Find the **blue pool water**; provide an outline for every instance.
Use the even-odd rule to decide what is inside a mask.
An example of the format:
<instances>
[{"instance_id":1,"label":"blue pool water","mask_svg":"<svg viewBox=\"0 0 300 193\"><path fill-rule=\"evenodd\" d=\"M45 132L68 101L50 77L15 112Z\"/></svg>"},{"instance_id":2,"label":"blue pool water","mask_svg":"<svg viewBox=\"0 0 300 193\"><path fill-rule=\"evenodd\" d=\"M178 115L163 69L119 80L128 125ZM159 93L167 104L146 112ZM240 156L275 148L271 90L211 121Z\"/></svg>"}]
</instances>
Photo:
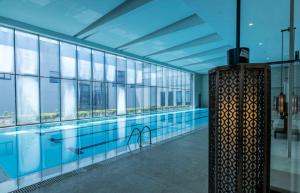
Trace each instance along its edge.
<instances>
[{"instance_id":1,"label":"blue pool water","mask_svg":"<svg viewBox=\"0 0 300 193\"><path fill-rule=\"evenodd\" d=\"M142 129L145 125L151 127L152 141L154 143L191 131L207 124L208 114L207 109L192 109L179 111L155 113L138 115L129 115L122 117L76 121L17 127L4 128L0 128L0 168L2 171L2 177L0 174L0 184L6 181L20 179L16 185L17 188L68 172L97 162L117 156L139 147L137 141L138 137L137 133L131 138L128 145L128 140L131 133L134 128ZM142 138L143 146L148 145L150 140L149 130L145 130Z\"/></svg>"}]
</instances>

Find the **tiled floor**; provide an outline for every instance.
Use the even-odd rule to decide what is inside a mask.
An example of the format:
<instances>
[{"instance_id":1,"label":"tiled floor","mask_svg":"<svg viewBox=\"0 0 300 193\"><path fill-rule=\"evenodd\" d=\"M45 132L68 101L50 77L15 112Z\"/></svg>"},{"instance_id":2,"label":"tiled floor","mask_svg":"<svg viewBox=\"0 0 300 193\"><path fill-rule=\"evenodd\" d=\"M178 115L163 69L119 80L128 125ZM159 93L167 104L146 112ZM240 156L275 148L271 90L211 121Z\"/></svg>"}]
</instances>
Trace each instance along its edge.
<instances>
[{"instance_id":1,"label":"tiled floor","mask_svg":"<svg viewBox=\"0 0 300 193\"><path fill-rule=\"evenodd\" d=\"M179 137L173 140L160 144L155 145L150 149L146 149L139 153L134 153L113 161L104 162L98 167L91 168L81 172L78 175L64 179L63 181L48 185L33 192L36 193L208 193L207 183L208 175L208 153L207 149L208 143L207 138L208 136L207 129L202 129L188 135Z\"/></svg>"},{"instance_id":2,"label":"tiled floor","mask_svg":"<svg viewBox=\"0 0 300 193\"><path fill-rule=\"evenodd\" d=\"M287 190L289 190L293 192L300 192L300 141L293 140L292 145L292 157L288 158L287 144L287 140L285 138L281 137L276 139L272 138L271 155L271 185Z\"/></svg>"},{"instance_id":3,"label":"tiled floor","mask_svg":"<svg viewBox=\"0 0 300 193\"><path fill-rule=\"evenodd\" d=\"M34 193L208 193L207 183L208 175L208 131L206 127L186 136L181 136L164 143L157 144L150 148L145 149L140 152L134 153L98 164L97 166L81 170L78 175L73 176L56 183L44 186L39 189L34 191ZM283 189L292 190L295 192L300 192L299 174L299 160L295 162L296 159L287 159L286 144L284 139L272 140L271 185ZM295 149L298 148L299 142L294 142ZM295 151L294 156L299 156L299 152Z\"/></svg>"}]
</instances>

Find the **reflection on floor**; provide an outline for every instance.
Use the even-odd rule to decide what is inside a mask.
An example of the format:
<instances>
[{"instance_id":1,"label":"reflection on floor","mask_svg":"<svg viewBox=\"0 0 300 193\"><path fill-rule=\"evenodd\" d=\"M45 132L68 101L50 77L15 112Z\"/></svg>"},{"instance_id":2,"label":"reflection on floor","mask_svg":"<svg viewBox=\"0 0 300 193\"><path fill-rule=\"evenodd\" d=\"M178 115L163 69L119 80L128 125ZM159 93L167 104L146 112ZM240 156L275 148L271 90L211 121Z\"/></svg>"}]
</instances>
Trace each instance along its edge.
<instances>
[{"instance_id":1,"label":"reflection on floor","mask_svg":"<svg viewBox=\"0 0 300 193\"><path fill-rule=\"evenodd\" d=\"M34 191L34 193L120 193L157 193L161 192L166 193L208 193L207 181L208 177L208 136L207 129L201 129L185 136L181 136L167 142L154 145L150 148L146 149L139 153L134 153L127 156L99 164L99 166L84 170L77 175L67 178L60 182L41 187L39 190Z\"/></svg>"},{"instance_id":2,"label":"reflection on floor","mask_svg":"<svg viewBox=\"0 0 300 193\"><path fill-rule=\"evenodd\" d=\"M208 193L208 132L207 128L203 128L185 136L180 136L167 142L157 144L138 153L134 153L98 164L97 166L82 170L79 174L55 183L43 186L33 193L64 193L68 192L73 193L122 193L126 192L133 193L151 193L155 192L172 193ZM295 192L300 192L300 177L300 169L299 165L300 151L293 151L293 159L287 159L287 148L286 139L280 138L276 139L272 138L271 173L271 185L277 189L292 190ZM293 141L293 150L299 149L300 142Z\"/></svg>"},{"instance_id":3,"label":"reflection on floor","mask_svg":"<svg viewBox=\"0 0 300 193\"><path fill-rule=\"evenodd\" d=\"M271 155L271 185L279 188L284 190L288 190L292 192L300 192L300 141L297 141L295 137L292 142L292 156L290 160L288 157L287 145L287 140L281 136L281 137L275 139L272 136Z\"/></svg>"}]
</instances>

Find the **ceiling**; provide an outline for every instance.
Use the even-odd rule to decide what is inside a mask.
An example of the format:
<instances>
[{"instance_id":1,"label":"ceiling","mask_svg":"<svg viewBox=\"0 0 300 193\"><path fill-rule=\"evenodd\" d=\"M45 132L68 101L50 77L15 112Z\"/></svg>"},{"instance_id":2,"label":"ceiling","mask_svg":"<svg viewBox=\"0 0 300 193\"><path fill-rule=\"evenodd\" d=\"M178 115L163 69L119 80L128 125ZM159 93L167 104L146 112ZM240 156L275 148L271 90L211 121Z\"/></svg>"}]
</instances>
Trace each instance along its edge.
<instances>
[{"instance_id":1,"label":"ceiling","mask_svg":"<svg viewBox=\"0 0 300 193\"><path fill-rule=\"evenodd\" d=\"M209 69L226 63L226 50L235 46L235 0L115 0L0 0L0 17L11 19L56 32L82 40L109 47L117 51L137 55L143 58L152 60L200 73L206 73ZM289 26L289 0L254 0L248 1L242 0L241 29L241 46L249 47L251 62L258 62L275 61L281 59L281 35L280 30ZM300 0L295 0L295 26L299 29L300 23ZM288 58L288 34L284 34L284 57ZM296 49L300 49L300 29L296 30Z\"/></svg>"}]
</instances>

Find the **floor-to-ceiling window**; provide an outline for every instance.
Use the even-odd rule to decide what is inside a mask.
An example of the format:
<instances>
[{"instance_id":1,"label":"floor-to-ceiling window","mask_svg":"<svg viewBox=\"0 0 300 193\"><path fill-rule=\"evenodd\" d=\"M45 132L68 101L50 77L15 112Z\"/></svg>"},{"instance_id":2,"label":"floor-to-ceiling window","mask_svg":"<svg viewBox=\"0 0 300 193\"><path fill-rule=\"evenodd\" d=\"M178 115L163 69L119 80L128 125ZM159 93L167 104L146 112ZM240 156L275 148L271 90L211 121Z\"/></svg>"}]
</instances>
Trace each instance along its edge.
<instances>
[{"instance_id":1,"label":"floor-to-ceiling window","mask_svg":"<svg viewBox=\"0 0 300 193\"><path fill-rule=\"evenodd\" d=\"M156 107L158 111L162 110L162 96L161 94L163 90L162 91L163 85L163 67L159 66L157 66L157 71L156 69L157 75L157 82L156 99Z\"/></svg>"},{"instance_id":2,"label":"floor-to-ceiling window","mask_svg":"<svg viewBox=\"0 0 300 193\"><path fill-rule=\"evenodd\" d=\"M1 90L7 91L2 93L0 97L1 101L0 110L0 126L6 126L13 125L16 123L15 92L15 75L14 48L14 30L0 27L0 59L1 57L0 64L0 84Z\"/></svg>"},{"instance_id":3,"label":"floor-to-ceiling window","mask_svg":"<svg viewBox=\"0 0 300 193\"><path fill-rule=\"evenodd\" d=\"M136 61L136 93L135 97L136 101L136 113L141 113L143 110L143 82L144 78L143 73L143 64L142 62Z\"/></svg>"},{"instance_id":4,"label":"floor-to-ceiling window","mask_svg":"<svg viewBox=\"0 0 300 193\"><path fill-rule=\"evenodd\" d=\"M55 40L39 37L40 47L40 72L41 78L40 83L41 91L40 96L41 94L41 121L43 122L60 121L60 90L59 67L59 42ZM51 101L51 103L48 102Z\"/></svg>"},{"instance_id":5,"label":"floor-to-ceiling window","mask_svg":"<svg viewBox=\"0 0 300 193\"><path fill-rule=\"evenodd\" d=\"M151 77L150 86L151 84L150 91L150 110L152 111L156 111L157 109L157 93L156 95L157 91L157 66L153 64L151 66Z\"/></svg>"},{"instance_id":6,"label":"floor-to-ceiling window","mask_svg":"<svg viewBox=\"0 0 300 193\"><path fill-rule=\"evenodd\" d=\"M105 81L104 72L104 68L105 64L104 59L104 53L99 51L93 50L92 53L92 58L93 78L93 99L92 97L93 105L93 117L101 117L105 116L106 102L106 87L104 81Z\"/></svg>"},{"instance_id":7,"label":"floor-to-ceiling window","mask_svg":"<svg viewBox=\"0 0 300 193\"><path fill-rule=\"evenodd\" d=\"M61 119L64 120L69 120L76 119L77 117L77 80L76 82L77 76L76 55L76 46L68 43L61 42L60 45L60 66L61 86Z\"/></svg>"},{"instance_id":8,"label":"floor-to-ceiling window","mask_svg":"<svg viewBox=\"0 0 300 193\"><path fill-rule=\"evenodd\" d=\"M39 62L38 49L39 45L38 40L38 36L18 31L15 31L15 43L16 71L17 75L16 79L17 113L17 124L25 124L38 123L40 116L39 90Z\"/></svg>"},{"instance_id":9,"label":"floor-to-ceiling window","mask_svg":"<svg viewBox=\"0 0 300 193\"><path fill-rule=\"evenodd\" d=\"M111 116L116 115L117 101L116 94L116 90L117 86L115 82L116 82L116 56L111 54L106 53L105 56L105 65L106 87L106 116Z\"/></svg>"},{"instance_id":10,"label":"floor-to-ceiling window","mask_svg":"<svg viewBox=\"0 0 300 193\"><path fill-rule=\"evenodd\" d=\"M92 70L91 61L91 49L81 47L77 47L77 51L78 79L78 97L77 95L78 103L78 118L91 118L92 116L92 83L91 81L92 77L92 73L91 68Z\"/></svg>"},{"instance_id":11,"label":"floor-to-ceiling window","mask_svg":"<svg viewBox=\"0 0 300 193\"><path fill-rule=\"evenodd\" d=\"M126 114L126 97L125 93L126 93L125 89L126 89L125 85L126 81L126 71L127 73L126 64L126 59L122 57L117 57L117 115L122 115Z\"/></svg>"},{"instance_id":12,"label":"floor-to-ceiling window","mask_svg":"<svg viewBox=\"0 0 300 193\"><path fill-rule=\"evenodd\" d=\"M148 113L146 112L150 112L150 94L151 78L151 64L147 63L144 63L143 65L143 69L144 73L143 80L144 87L143 88L143 112Z\"/></svg>"},{"instance_id":13,"label":"floor-to-ceiling window","mask_svg":"<svg viewBox=\"0 0 300 193\"><path fill-rule=\"evenodd\" d=\"M187 72L168 67L127 58L79 45L4 27L0 27L0 86L4 91L0 97L1 102L0 109L0 127L19 125L92 118L139 113L148 113L192 106L191 98L192 88L192 74Z\"/></svg>"},{"instance_id":14,"label":"floor-to-ceiling window","mask_svg":"<svg viewBox=\"0 0 300 193\"><path fill-rule=\"evenodd\" d=\"M135 61L130 59L127 59L127 68L126 93L126 112L127 114L131 114L136 112L136 74Z\"/></svg>"}]
</instances>

